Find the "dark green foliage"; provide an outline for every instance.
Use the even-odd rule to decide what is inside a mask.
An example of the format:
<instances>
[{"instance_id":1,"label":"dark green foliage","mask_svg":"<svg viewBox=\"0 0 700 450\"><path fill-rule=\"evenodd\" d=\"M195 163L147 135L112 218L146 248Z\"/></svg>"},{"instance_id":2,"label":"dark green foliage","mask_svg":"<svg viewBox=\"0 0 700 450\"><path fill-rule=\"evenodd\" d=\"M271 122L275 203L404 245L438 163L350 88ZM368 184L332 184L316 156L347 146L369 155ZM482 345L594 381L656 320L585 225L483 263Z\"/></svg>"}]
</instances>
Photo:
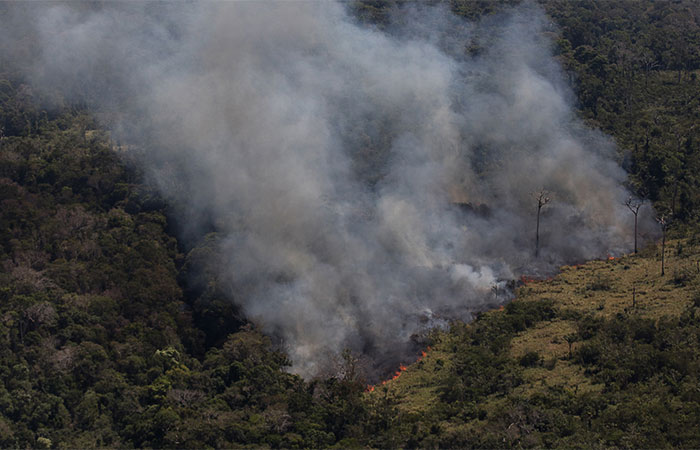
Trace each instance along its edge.
<instances>
[{"instance_id":1,"label":"dark green foliage","mask_svg":"<svg viewBox=\"0 0 700 450\"><path fill-rule=\"evenodd\" d=\"M519 364L524 367L532 367L538 365L540 362L540 355L536 352L528 352L519 359Z\"/></svg>"},{"instance_id":2,"label":"dark green foliage","mask_svg":"<svg viewBox=\"0 0 700 450\"><path fill-rule=\"evenodd\" d=\"M625 315L603 320L571 311L556 311L551 301L512 302L503 313L481 315L472 325L454 324L450 332L453 358L436 366L448 375L438 389L439 398L425 414L400 412L388 389L368 400L353 357L347 354L341 376L305 382L285 371L288 362L259 331L247 324L227 295L217 274L216 233L201 237L193 248L183 249L170 234L164 203L152 189L139 183L138 170L127 167L111 140L89 113L78 108L39 109L31 87L4 73L0 77L0 448L103 447L231 448L244 446L288 448L329 447L597 447L700 447L700 296L681 318L656 321ZM621 149L619 159L629 171L631 188L682 223L696 225L700 203L700 143L698 81L700 37L698 3L690 0L539 1L558 28L555 51L577 93L579 111L590 124L612 135ZM571 353L557 361L532 352L514 360L510 355L511 338L538 323L556 318L576 323L576 332L565 336ZM545 387L533 394L522 394L524 372L555 368L558 364L574 364L603 389L579 392L577 387ZM354 168L372 185L382 174L386 135L380 123L374 135L355 138L370 165ZM358 19L386 26L393 2L363 1L351 5ZM452 11L469 19L499 12L504 2L451 0ZM698 271L678 268L672 275L669 287L693 285ZM586 289L605 292L614 280L592 279ZM465 51L475 56L481 48L477 41L465 43ZM498 398L498 407L486 410L485 399Z\"/></svg>"},{"instance_id":3,"label":"dark green foliage","mask_svg":"<svg viewBox=\"0 0 700 450\"><path fill-rule=\"evenodd\" d=\"M417 414L400 413L392 406L391 397L386 397L380 404L372 404L368 412L370 419L364 430L364 442L375 447L456 447L473 446L479 436L471 433L462 434L444 430L454 429L453 424L474 421L489 421L488 414L478 406L486 397L507 395L522 383L522 364L509 356L510 341L515 334L544 320L553 319L556 315L551 299L533 302L514 302L507 306L504 314L482 314L471 325L453 324L450 334L453 344L451 362L445 383L438 387L440 401L435 403L427 413ZM540 357L536 354L526 357L525 366L539 364Z\"/></svg>"},{"instance_id":4,"label":"dark green foliage","mask_svg":"<svg viewBox=\"0 0 700 450\"><path fill-rule=\"evenodd\" d=\"M183 266L179 274L179 279L187 288L185 293L193 309L193 320L198 329L205 331L205 337L204 344L208 347L221 344L228 334L234 331L244 324L244 320L226 290L226 280L221 279L220 267L226 264L225 259L226 255L222 255L218 242L219 236L215 233L206 234L187 255Z\"/></svg>"},{"instance_id":5,"label":"dark green foliage","mask_svg":"<svg viewBox=\"0 0 700 450\"><path fill-rule=\"evenodd\" d=\"M355 374L308 384L286 372L287 357L273 350L269 339L245 324L229 299L223 296L211 264L218 263L207 237L183 259L174 238L167 234L168 225L161 200L147 187L136 183L137 176L118 159L109 139L84 112L64 111L52 115L34 109L25 88L17 89L4 80L0 85L0 116L4 122L4 135L0 137L0 377L0 447L232 447L248 444L277 447L327 447L351 432L352 423L365 415L361 397L364 387ZM177 281L187 286L186 297Z\"/></svg>"},{"instance_id":6,"label":"dark green foliage","mask_svg":"<svg viewBox=\"0 0 700 450\"><path fill-rule=\"evenodd\" d=\"M549 387L532 391L519 391L520 369L539 366L540 357L536 352L527 353L517 361L508 357L508 338L496 346L487 345L479 336L492 336L510 328L508 314L490 314L470 326L453 327L452 333L459 338L453 352L454 369L440 389L441 401L433 405L429 413L420 415L401 415L387 427L367 434L369 445L382 446L389 442L396 446L462 448L627 446L636 448L695 447L700 443L700 381L700 318L697 307L692 306L678 319L662 319L658 321L623 314L608 320L578 317L579 332L573 342L578 342L573 357L574 364L580 365L591 382L602 384L602 390L579 392L577 387ZM546 309L531 301L527 308ZM487 411L479 408L483 405L494 405Z\"/></svg>"},{"instance_id":7,"label":"dark green foliage","mask_svg":"<svg viewBox=\"0 0 700 450\"><path fill-rule=\"evenodd\" d=\"M632 188L641 196L652 200L659 210L671 212L676 219L685 223L697 223L700 203L699 155L700 131L695 125L698 121L698 87L697 72L700 68L700 3L690 0L681 0L665 2L615 0L599 2L559 0L540 0L540 4L559 26L558 56L569 73L577 92L581 114L594 126L602 129L614 137L621 150L620 158L630 172Z\"/></svg>"}]
</instances>

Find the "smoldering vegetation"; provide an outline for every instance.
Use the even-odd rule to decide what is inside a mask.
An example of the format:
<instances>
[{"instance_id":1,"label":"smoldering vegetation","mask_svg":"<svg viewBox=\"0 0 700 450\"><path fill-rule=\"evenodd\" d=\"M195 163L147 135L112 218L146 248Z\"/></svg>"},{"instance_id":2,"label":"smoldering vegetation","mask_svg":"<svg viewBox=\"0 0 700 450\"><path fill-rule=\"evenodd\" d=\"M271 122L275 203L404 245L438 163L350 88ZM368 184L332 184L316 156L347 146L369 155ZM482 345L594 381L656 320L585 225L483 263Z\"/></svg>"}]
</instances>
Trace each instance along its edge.
<instances>
[{"instance_id":1,"label":"smoldering vegetation","mask_svg":"<svg viewBox=\"0 0 700 450\"><path fill-rule=\"evenodd\" d=\"M185 239L196 239L212 228L218 233L219 270L230 297L250 319L283 342L297 373L313 377L344 349L363 355L373 368L396 362L411 345L411 337L449 319L468 319L471 312L507 298L507 282L520 276L550 273L560 265L631 250L633 217L623 204L629 196L611 139L584 126L574 113L574 96L552 54L551 25L538 7L528 4L472 24L452 15L447 8L410 4L396 11L390 25L380 30L357 22L342 4L327 2L133 3L74 3L5 4L0 24L4 55L35 84L61 93L63 101L85 103L103 116L115 139L130 144L142 168L176 209ZM539 257L534 252L537 201L532 194L547 190L553 200L542 209ZM642 221L641 232L650 234L653 224Z\"/></svg>"}]
</instances>

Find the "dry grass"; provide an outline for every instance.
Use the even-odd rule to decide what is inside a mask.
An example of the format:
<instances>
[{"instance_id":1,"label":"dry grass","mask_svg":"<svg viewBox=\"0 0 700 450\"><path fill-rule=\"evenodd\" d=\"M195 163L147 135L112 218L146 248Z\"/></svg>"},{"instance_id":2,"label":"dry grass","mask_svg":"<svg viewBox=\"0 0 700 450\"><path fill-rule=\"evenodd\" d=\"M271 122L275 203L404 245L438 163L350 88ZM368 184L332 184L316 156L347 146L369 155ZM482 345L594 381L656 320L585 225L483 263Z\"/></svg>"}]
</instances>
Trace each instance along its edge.
<instances>
[{"instance_id":1,"label":"dry grass","mask_svg":"<svg viewBox=\"0 0 700 450\"><path fill-rule=\"evenodd\" d=\"M517 359L529 352L536 352L547 358L563 358L568 356L569 346L565 338L566 335L573 333L577 330L571 321L553 320L554 321L538 323L535 327L520 334L512 341L511 348L511 355Z\"/></svg>"},{"instance_id":2,"label":"dry grass","mask_svg":"<svg viewBox=\"0 0 700 450\"><path fill-rule=\"evenodd\" d=\"M642 254L625 256L614 260L594 261L578 266L568 266L562 267L561 273L552 280L529 283L518 291L518 300L532 300L545 297L555 300L556 306L575 310L585 314L608 317L621 313L634 313L646 317L679 316L691 302L700 282L700 272L698 268L699 257L697 248L689 245L686 241L672 241L667 244L665 276L661 275L660 253L654 248L646 249ZM682 255L677 254L680 245ZM633 292L636 300L633 305Z\"/></svg>"},{"instance_id":3,"label":"dry grass","mask_svg":"<svg viewBox=\"0 0 700 450\"><path fill-rule=\"evenodd\" d=\"M565 266L557 276L550 280L530 282L518 290L516 301L537 301L545 298L551 299L560 311L572 310L585 315L608 317L620 314L633 314L653 318L680 315L689 305L700 288L700 248L685 239L667 242L665 276L661 275L660 249L652 246L645 249L637 255L629 255L611 260L593 261L577 266ZM530 352L537 352L541 358L541 364L523 370L524 383L515 389L514 394L526 397L553 387L578 392L601 389L601 385L593 384L580 367L569 363L569 345L565 337L576 332L575 322L560 319L540 323L516 336L512 341L510 353L515 360ZM451 346L449 334L440 334L440 339L426 357L411 366L397 379L376 387L375 391L366 395L369 401L390 397L396 400L401 411L414 413L427 412L437 401L437 389L445 381L451 361ZM487 410L498 407L503 398L494 396L480 406ZM499 310L489 314L501 314ZM571 344L574 351L577 343ZM633 305L633 291L636 300Z\"/></svg>"}]
</instances>

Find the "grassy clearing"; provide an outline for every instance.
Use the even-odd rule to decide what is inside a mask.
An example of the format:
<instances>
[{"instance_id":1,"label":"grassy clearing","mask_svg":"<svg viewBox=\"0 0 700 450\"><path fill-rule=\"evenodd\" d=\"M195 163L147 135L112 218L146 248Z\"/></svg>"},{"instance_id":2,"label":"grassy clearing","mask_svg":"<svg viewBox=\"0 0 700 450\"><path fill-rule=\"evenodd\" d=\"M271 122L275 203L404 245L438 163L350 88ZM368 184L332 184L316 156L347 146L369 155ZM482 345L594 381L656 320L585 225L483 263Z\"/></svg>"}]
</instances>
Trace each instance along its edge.
<instances>
[{"instance_id":1,"label":"grassy clearing","mask_svg":"<svg viewBox=\"0 0 700 450\"><path fill-rule=\"evenodd\" d=\"M532 282L519 290L516 301L529 301L546 297L554 300L559 307L597 316L608 317L621 313L633 313L645 317L656 318L664 316L677 316L689 306L697 289L700 272L698 248L689 244L687 240L669 241L666 250L666 266L665 275L661 276L661 263L660 250L655 247L646 248L639 255L629 255L612 260L594 261L578 266L565 266L553 280Z\"/></svg>"},{"instance_id":2,"label":"grassy clearing","mask_svg":"<svg viewBox=\"0 0 700 450\"><path fill-rule=\"evenodd\" d=\"M611 317L621 314L657 319L667 316L678 316L695 301L700 283L700 247L686 239L667 242L665 275L661 276L661 261L660 248L655 246L646 247L638 255L628 255L620 258L592 261L582 265L561 267L561 272L550 280L534 281L518 289L515 302L536 302L545 299L551 299L559 313L556 319L541 322L515 335L510 344L509 355L517 362L529 354L532 360L522 368L522 382L512 393L526 399L552 388L577 393L602 390L602 385L595 383L580 366L572 363L569 356L581 344L573 337L577 331L576 319L583 316L600 317ZM412 414L427 413L439 402L439 393L449 374L455 347L449 334L439 333L430 352L420 361L411 365L396 379L379 386L365 397L370 401L376 401L380 398L393 398L399 411ZM500 408L505 398L499 394L494 394L478 406L488 412ZM484 314L503 314L506 312L495 310ZM478 421L474 419L469 426L476 426Z\"/></svg>"}]
</instances>

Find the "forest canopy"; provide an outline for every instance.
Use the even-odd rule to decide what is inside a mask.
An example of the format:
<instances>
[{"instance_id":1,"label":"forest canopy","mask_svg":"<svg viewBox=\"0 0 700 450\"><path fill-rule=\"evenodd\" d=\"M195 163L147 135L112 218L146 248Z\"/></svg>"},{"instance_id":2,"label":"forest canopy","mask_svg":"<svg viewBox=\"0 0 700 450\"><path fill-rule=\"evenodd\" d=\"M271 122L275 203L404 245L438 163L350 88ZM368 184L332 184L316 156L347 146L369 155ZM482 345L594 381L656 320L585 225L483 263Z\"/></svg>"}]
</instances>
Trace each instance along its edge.
<instances>
[{"instance_id":1,"label":"forest canopy","mask_svg":"<svg viewBox=\"0 0 700 450\"><path fill-rule=\"evenodd\" d=\"M221 237L214 219L199 235L191 231L129 153L128 143L116 142L104 125L117 111L94 111L85 103L71 103L59 93L37 89L11 58L35 50L29 34L13 49L0 44L0 150L0 447L240 447L246 445L281 448L314 447L469 447L597 445L643 447L700 445L698 407L698 295L679 316L651 318L620 314L600 319L561 307L546 298L508 304L501 315L482 315L472 324L454 323L447 332L425 335L421 344L438 346L445 355L423 364L448 376L431 379L440 400L426 413L402 413L389 392L369 397L361 359L346 351L331 371L307 381L289 372L290 361L277 340L258 329L228 296L228 281L219 275ZM674 246L678 260L694 262L700 200L700 80L700 5L694 1L583 1L543 0L538 2L551 22L545 33L575 93L577 114L590 126L611 135L617 146L616 160L627 170L629 191L671 218L675 237L690 237L690 244ZM552 321L569 321L577 326L570 334L569 354L556 361L536 352L512 357L509 351L518 334ZM527 370L549 370L557 364L576 367L605 389L597 392L550 391L531 397L521 396ZM380 30L407 5L401 1L366 1L348 4L356 21ZM492 16L517 2L451 0L448 6L454 14L470 20ZM664 287L700 292L692 265L671 271ZM383 160L369 151L360 169L371 186L385 174L373 171ZM604 275L579 289L590 296L607 292L614 283ZM485 45L477 34L460 47L465 54L478 55ZM502 399L495 410L482 406L495 397ZM368 148L385 144L367 138ZM12 6L0 3L0 14Z\"/></svg>"}]
</instances>

